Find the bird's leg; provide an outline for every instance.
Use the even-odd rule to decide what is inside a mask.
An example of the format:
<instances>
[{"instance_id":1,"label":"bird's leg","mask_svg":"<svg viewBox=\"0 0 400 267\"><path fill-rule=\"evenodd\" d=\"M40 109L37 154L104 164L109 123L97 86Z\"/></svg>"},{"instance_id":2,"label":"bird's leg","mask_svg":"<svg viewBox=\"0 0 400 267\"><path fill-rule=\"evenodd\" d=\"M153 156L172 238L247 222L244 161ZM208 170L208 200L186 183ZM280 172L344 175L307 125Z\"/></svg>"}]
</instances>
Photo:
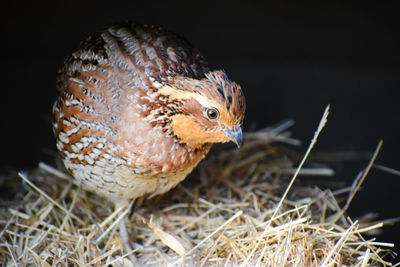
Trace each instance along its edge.
<instances>
[{"instance_id":1,"label":"bird's leg","mask_svg":"<svg viewBox=\"0 0 400 267\"><path fill-rule=\"evenodd\" d=\"M129 243L130 240L126 225L126 223L127 217L125 216L120 220L119 224L120 230L120 237L123 244L125 254L131 251L132 249Z\"/></svg>"},{"instance_id":2,"label":"bird's leg","mask_svg":"<svg viewBox=\"0 0 400 267\"><path fill-rule=\"evenodd\" d=\"M125 254L131 252L132 250L131 246L130 245L130 240L128 232L126 225L126 221L128 218L126 214L125 214L123 218L121 218L119 224L120 236L122 243L123 247L123 251ZM115 202L115 207L116 209L123 208L130 210L133 204L133 201L131 202L123 200L120 200ZM133 255L134 254L130 254L129 259L135 263L137 261Z\"/></svg>"}]
</instances>

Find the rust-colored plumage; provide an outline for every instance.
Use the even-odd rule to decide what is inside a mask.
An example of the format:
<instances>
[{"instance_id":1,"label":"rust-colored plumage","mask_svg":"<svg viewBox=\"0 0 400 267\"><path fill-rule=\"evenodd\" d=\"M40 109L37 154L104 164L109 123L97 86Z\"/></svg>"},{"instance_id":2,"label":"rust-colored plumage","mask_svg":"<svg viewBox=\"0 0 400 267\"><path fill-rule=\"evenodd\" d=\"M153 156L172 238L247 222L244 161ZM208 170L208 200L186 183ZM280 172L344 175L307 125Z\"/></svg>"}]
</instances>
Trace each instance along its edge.
<instances>
[{"instance_id":1,"label":"rust-colored plumage","mask_svg":"<svg viewBox=\"0 0 400 267\"><path fill-rule=\"evenodd\" d=\"M85 188L116 201L133 199L146 195L154 195L163 193L175 186L186 177L208 152L212 143L233 141L239 145L241 138L241 127L245 110L245 101L240 86L229 80L223 71L211 71L199 52L184 40L161 28L131 23L123 23L108 28L100 34L91 37L80 46L66 61L59 73L58 88L60 95L53 108L53 127L57 142L57 147L67 169Z\"/></svg>"}]
</instances>

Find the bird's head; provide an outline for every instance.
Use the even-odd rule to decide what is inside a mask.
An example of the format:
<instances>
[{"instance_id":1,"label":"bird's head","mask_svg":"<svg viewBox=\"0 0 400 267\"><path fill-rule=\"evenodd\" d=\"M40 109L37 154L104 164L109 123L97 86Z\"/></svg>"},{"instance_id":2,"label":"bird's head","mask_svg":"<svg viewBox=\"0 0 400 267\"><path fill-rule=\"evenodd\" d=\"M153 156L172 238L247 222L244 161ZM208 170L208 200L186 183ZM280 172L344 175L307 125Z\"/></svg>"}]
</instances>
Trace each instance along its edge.
<instances>
[{"instance_id":1,"label":"bird's head","mask_svg":"<svg viewBox=\"0 0 400 267\"><path fill-rule=\"evenodd\" d=\"M159 87L159 89L162 94L168 97L169 101L176 101L180 103L178 112L172 112L170 116L170 127L172 134L176 136L180 141L192 148L199 148L205 144L232 141L239 147L242 140L242 126L245 110L245 99L240 86L234 82L230 81L223 71L214 71L205 74L205 78L199 80L185 77L179 78L171 85Z\"/></svg>"}]
</instances>

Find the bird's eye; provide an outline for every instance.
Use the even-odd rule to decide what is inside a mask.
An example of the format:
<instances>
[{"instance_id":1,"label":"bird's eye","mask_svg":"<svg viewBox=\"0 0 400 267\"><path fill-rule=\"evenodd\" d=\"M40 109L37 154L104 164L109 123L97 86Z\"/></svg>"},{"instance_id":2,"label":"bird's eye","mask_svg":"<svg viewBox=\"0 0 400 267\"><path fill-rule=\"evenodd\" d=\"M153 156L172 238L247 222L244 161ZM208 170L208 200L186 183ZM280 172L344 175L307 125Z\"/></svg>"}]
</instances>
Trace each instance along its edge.
<instances>
[{"instance_id":1,"label":"bird's eye","mask_svg":"<svg viewBox=\"0 0 400 267\"><path fill-rule=\"evenodd\" d=\"M217 109L213 108L208 108L206 111L207 116L210 120L214 120L218 119L219 115L219 113Z\"/></svg>"}]
</instances>

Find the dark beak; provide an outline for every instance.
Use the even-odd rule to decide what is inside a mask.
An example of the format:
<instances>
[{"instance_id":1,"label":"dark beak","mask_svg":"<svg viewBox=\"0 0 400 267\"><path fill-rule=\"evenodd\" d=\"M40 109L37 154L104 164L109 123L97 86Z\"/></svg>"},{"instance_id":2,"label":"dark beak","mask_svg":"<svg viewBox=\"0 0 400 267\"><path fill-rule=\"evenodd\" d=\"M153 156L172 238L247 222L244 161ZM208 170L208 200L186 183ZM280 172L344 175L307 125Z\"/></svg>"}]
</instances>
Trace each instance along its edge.
<instances>
[{"instance_id":1,"label":"dark beak","mask_svg":"<svg viewBox=\"0 0 400 267\"><path fill-rule=\"evenodd\" d=\"M240 146L242 142L242 131L241 127L235 126L231 129L226 128L223 130L227 138L231 140L233 142L240 148Z\"/></svg>"}]
</instances>

